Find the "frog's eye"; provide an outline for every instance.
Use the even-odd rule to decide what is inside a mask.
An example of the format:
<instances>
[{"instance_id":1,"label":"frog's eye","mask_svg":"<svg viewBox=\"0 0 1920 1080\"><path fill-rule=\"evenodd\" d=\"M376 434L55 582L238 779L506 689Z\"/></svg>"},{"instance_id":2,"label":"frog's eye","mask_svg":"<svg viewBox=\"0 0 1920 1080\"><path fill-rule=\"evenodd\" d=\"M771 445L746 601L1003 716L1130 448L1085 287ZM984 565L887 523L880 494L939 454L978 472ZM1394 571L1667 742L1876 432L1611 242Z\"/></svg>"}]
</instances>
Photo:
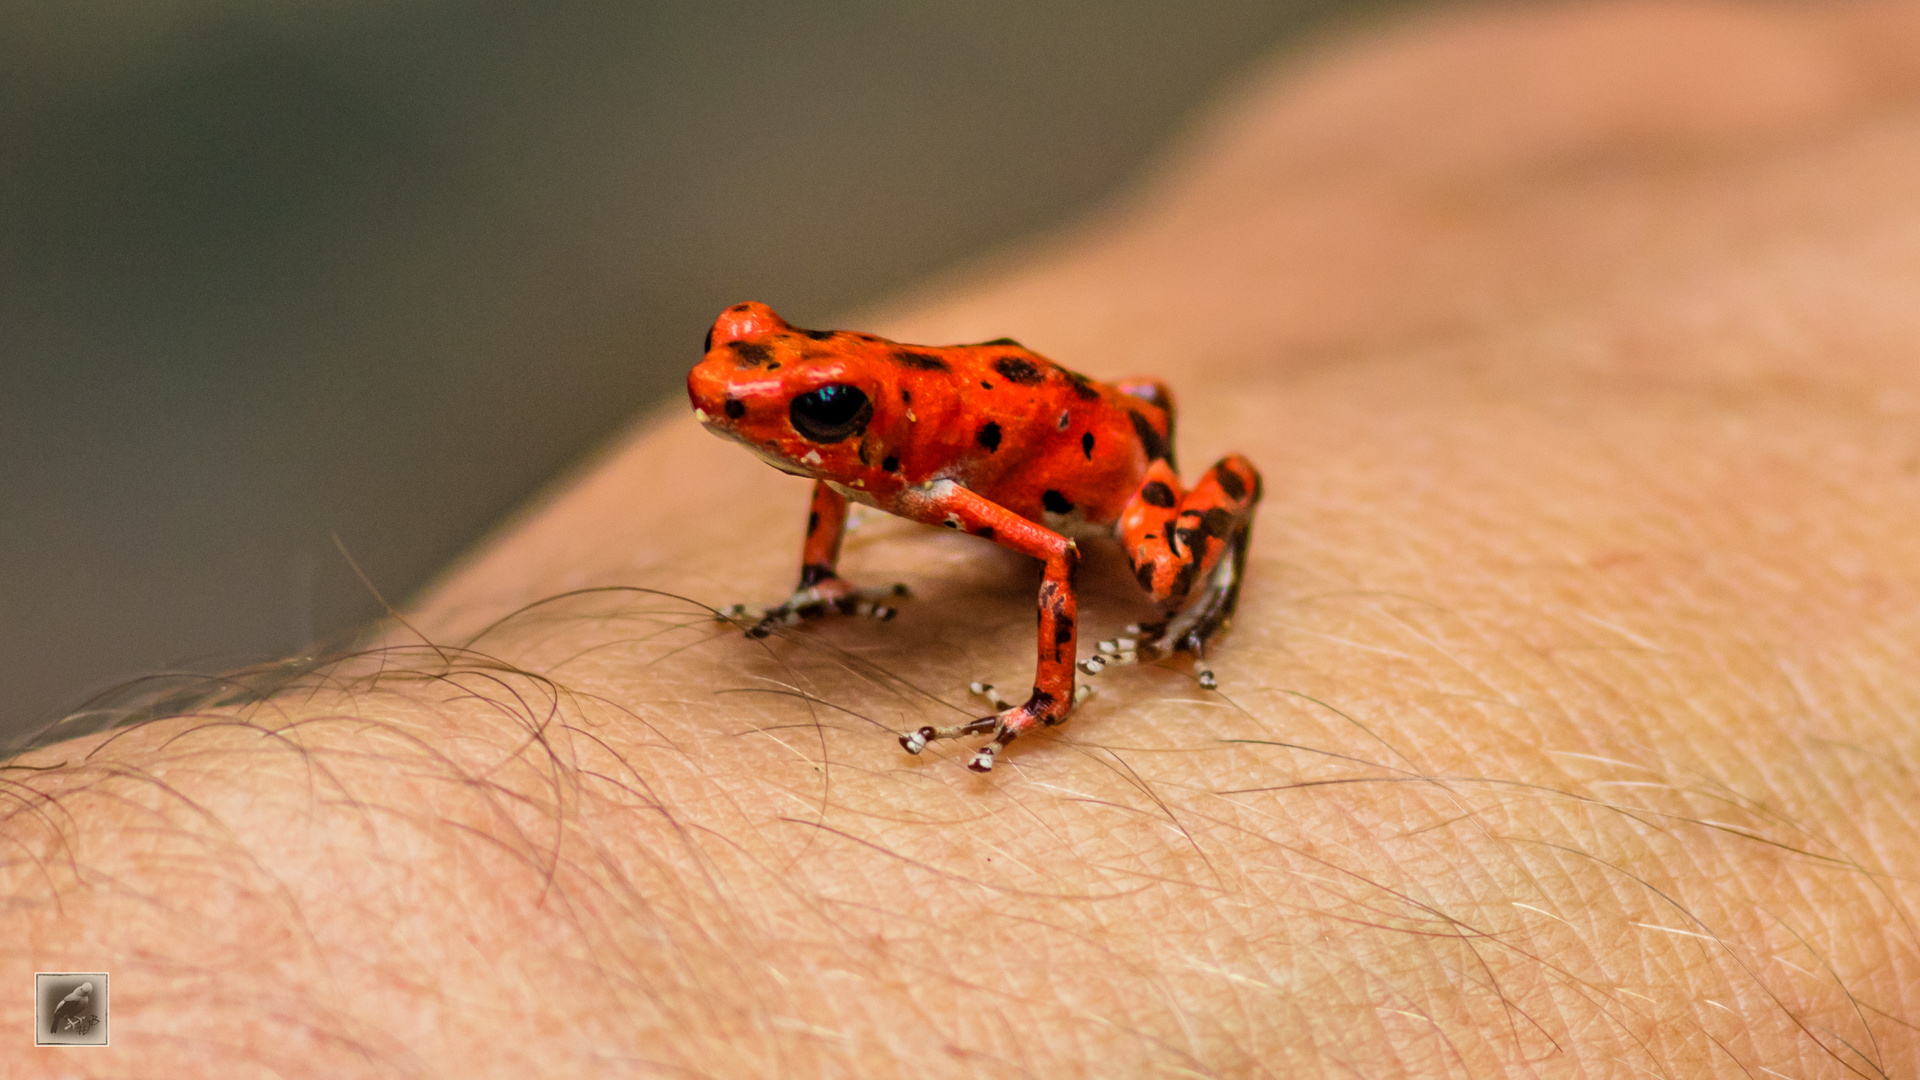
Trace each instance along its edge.
<instances>
[{"instance_id":1,"label":"frog's eye","mask_svg":"<svg viewBox=\"0 0 1920 1080\"><path fill-rule=\"evenodd\" d=\"M791 425L804 437L817 443L836 443L862 430L873 416L873 404L866 394L857 388L846 384L830 384L793 398L789 410Z\"/></svg>"}]
</instances>

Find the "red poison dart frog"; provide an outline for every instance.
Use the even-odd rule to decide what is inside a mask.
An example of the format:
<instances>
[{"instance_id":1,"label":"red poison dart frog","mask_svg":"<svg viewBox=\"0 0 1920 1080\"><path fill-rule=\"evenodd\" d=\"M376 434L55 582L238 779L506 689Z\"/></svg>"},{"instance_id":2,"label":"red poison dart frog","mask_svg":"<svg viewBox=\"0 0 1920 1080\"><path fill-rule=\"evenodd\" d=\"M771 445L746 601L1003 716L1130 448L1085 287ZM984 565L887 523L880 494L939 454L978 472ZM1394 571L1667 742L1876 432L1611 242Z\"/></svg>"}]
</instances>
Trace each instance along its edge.
<instances>
[{"instance_id":1,"label":"red poison dart frog","mask_svg":"<svg viewBox=\"0 0 1920 1080\"><path fill-rule=\"evenodd\" d=\"M1080 671L1183 651L1198 657L1235 610L1261 478L1247 458L1231 454L1210 467L1190 490L1183 487L1173 466L1173 404L1163 384L1143 379L1102 385L1007 340L943 347L902 345L869 334L794 328L763 303L740 303L722 312L707 338L705 358L689 374L688 389L697 418L714 433L740 442L778 470L815 480L797 591L747 632L762 637L776 625L837 612L893 616L880 600L905 590L862 590L838 577L837 565L850 499L917 522L961 530L1045 561L1045 576L1038 595L1038 667L1030 699L1011 708L987 687L977 686L1001 712L947 728L924 727L900 738L906 751L918 754L931 740L992 733L968 767L988 772L998 750L1032 727L1062 722L1075 702L1077 538L1118 537L1142 587L1162 606L1164 619L1101 646Z\"/></svg>"}]
</instances>

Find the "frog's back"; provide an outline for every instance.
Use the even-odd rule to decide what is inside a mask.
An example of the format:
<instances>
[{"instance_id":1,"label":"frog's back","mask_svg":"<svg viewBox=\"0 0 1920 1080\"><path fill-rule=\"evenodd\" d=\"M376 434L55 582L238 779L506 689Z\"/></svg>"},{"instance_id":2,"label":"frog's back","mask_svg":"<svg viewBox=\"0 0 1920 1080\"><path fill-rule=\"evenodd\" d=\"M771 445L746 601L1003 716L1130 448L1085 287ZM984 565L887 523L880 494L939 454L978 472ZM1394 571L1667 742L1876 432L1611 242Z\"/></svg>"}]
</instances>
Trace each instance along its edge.
<instances>
[{"instance_id":1,"label":"frog's back","mask_svg":"<svg viewBox=\"0 0 1920 1080\"><path fill-rule=\"evenodd\" d=\"M1162 388L1156 400L1084 377L1005 338L994 342L937 350L953 366L953 407L943 421L954 430L968 432L973 445L969 454L957 455L951 477L1007 509L1069 535L1107 535L1153 460L1170 454L1171 410Z\"/></svg>"}]
</instances>

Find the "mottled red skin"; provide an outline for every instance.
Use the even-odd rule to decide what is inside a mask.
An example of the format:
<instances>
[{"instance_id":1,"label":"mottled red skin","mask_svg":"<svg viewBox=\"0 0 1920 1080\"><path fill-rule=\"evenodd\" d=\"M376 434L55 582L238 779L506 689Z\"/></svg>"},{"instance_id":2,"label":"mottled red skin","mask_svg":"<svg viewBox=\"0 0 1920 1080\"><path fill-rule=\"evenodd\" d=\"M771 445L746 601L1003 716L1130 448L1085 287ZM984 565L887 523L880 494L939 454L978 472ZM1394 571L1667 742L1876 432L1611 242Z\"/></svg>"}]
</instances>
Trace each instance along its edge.
<instances>
[{"instance_id":1,"label":"mottled red skin","mask_svg":"<svg viewBox=\"0 0 1920 1080\"><path fill-rule=\"evenodd\" d=\"M911 520L963 529L1048 562L1040 597L1040 664L1029 702L963 729L996 732L996 747L1036 724L1059 723L1073 704L1076 604L1071 575L1079 553L1070 537L1115 536L1124 544L1142 586L1171 612L1233 547L1241 559L1261 481L1249 461L1234 454L1215 465L1190 492L1183 491L1171 463L1172 403L1163 385L1149 379L1106 385L1078 375L1006 339L983 344L935 347L897 344L868 334L795 329L762 303L742 303L723 311L708 338L706 358L688 375L689 394L698 416L715 433L741 441L778 469L817 480L798 593L790 603L843 604L856 591L835 573L848 497ZM800 432L792 415L794 400L827 386L854 387L871 406L842 438L823 442ZM1224 612L1175 648L1196 651L1231 609L1237 578L1224 596ZM976 756L974 768L991 768L992 746Z\"/></svg>"}]
</instances>

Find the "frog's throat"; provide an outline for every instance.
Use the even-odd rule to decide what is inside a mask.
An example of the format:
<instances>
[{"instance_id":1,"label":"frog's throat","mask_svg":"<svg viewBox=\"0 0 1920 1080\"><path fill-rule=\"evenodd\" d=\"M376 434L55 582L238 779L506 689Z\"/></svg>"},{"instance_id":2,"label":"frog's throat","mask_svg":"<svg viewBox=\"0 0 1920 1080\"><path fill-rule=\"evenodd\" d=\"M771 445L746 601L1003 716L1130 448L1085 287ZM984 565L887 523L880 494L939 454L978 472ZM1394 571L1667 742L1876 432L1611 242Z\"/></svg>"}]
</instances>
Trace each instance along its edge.
<instances>
[{"instance_id":1,"label":"frog's throat","mask_svg":"<svg viewBox=\"0 0 1920 1080\"><path fill-rule=\"evenodd\" d=\"M710 433L727 440L736 442L745 447L770 466L785 473L810 479L817 479L816 475L790 460L777 455L738 433L716 423L701 410L696 409L696 418Z\"/></svg>"},{"instance_id":2,"label":"frog's throat","mask_svg":"<svg viewBox=\"0 0 1920 1080\"><path fill-rule=\"evenodd\" d=\"M809 479L819 479L816 475L789 460L771 453L763 448L741 440L752 452L767 464L782 472Z\"/></svg>"}]
</instances>

